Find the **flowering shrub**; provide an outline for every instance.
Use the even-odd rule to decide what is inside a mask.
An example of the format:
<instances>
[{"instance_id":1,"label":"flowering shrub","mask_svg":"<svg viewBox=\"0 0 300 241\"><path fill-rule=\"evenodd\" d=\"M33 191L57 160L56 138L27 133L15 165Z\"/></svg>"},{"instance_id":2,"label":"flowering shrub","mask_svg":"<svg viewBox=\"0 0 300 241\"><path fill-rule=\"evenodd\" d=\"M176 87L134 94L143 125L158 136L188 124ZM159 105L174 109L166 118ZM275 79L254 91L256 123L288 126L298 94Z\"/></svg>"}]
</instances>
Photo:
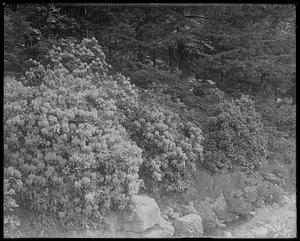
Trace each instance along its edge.
<instances>
[{"instance_id":1,"label":"flowering shrub","mask_svg":"<svg viewBox=\"0 0 300 241\"><path fill-rule=\"evenodd\" d=\"M64 40L49 53L52 59L48 59L47 66L35 61L31 62L36 66L29 70L21 82L14 80L7 82L5 86L4 113L5 155L7 160L22 173L24 184L22 191L22 197L26 200L30 200L33 208L41 213L50 212L55 213L60 220L66 221L75 219L81 220L97 218L103 212L112 208L126 208L131 202L131 196L137 192L140 184L138 173L139 167L142 163L141 150L129 138L125 130L120 124L124 119L136 95L127 79L120 75L114 76L108 76L103 54L95 39L90 40L86 39L77 45L70 40Z\"/></svg>"},{"instance_id":2,"label":"flowering shrub","mask_svg":"<svg viewBox=\"0 0 300 241\"><path fill-rule=\"evenodd\" d=\"M203 138L202 131L192 123L183 121L183 119L166 105L162 103L166 102L156 94L157 99L153 98L153 94L150 90L145 93L144 98L136 109L134 119L133 117L127 126L132 138L143 151L143 157L144 161L140 171L142 177L147 187L154 191L159 187L166 191L185 191L188 187L189 173L195 169L196 163L202 161L202 144Z\"/></svg>"},{"instance_id":3,"label":"flowering shrub","mask_svg":"<svg viewBox=\"0 0 300 241\"><path fill-rule=\"evenodd\" d=\"M25 76L21 79L25 85L39 85L46 75L46 69L56 70L57 77L59 76L58 72L62 69L67 73L72 74L74 78L78 77L81 78L89 74L97 74L97 76L106 75L108 70L110 67L105 60L105 56L101 48L98 44L98 42L95 38L89 39L83 39L80 43L71 38L67 39L63 39L53 45L48 54L39 62L35 60L29 59L31 66L27 72L26 70Z\"/></svg>"},{"instance_id":4,"label":"flowering shrub","mask_svg":"<svg viewBox=\"0 0 300 241\"><path fill-rule=\"evenodd\" d=\"M213 172L230 171L235 167L243 168L245 172L249 172L257 170L261 163L264 162L266 155L266 141L267 141L261 121L261 116L255 111L253 103L247 96L243 96L239 99L235 100L228 100L224 99L211 108L207 122L205 125L204 158L204 166ZM221 98L219 94L217 98Z\"/></svg>"},{"instance_id":5,"label":"flowering shrub","mask_svg":"<svg viewBox=\"0 0 300 241\"><path fill-rule=\"evenodd\" d=\"M15 233L20 225L20 221L15 215L11 215L10 212L14 210L15 208L19 206L16 203L15 197L17 192L21 189L22 185L21 177L21 173L12 167L9 167L4 169L4 187L3 185L4 191L4 228L5 234L8 234L12 232Z\"/></svg>"}]
</instances>

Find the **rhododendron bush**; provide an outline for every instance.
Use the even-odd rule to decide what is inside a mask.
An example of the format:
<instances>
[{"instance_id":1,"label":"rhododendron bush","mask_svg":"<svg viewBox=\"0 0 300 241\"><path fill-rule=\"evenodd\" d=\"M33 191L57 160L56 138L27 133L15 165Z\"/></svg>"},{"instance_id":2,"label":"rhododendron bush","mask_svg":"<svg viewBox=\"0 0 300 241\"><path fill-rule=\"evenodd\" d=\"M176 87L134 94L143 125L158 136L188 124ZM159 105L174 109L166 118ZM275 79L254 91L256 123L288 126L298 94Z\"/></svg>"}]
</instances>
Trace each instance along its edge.
<instances>
[{"instance_id":1,"label":"rhododendron bush","mask_svg":"<svg viewBox=\"0 0 300 241\"><path fill-rule=\"evenodd\" d=\"M18 229L20 225L20 221L17 216L13 215L12 211L19 206L16 202L15 197L17 193L22 186L21 177L21 173L12 167L7 167L9 168L4 168L4 181L3 190L4 198L3 196L4 206L4 231L5 235L9 233L17 234L19 231Z\"/></svg>"},{"instance_id":2,"label":"rhododendron bush","mask_svg":"<svg viewBox=\"0 0 300 241\"><path fill-rule=\"evenodd\" d=\"M246 96L243 96L235 100L227 100L219 96L215 105L211 107L207 121L205 125L204 158L204 166L212 172L214 173L226 171L232 171L236 168L239 168L248 173L252 173L258 170L262 163L265 162L267 153L267 137L261 119L261 115L255 110L253 101Z\"/></svg>"},{"instance_id":3,"label":"rhododendron bush","mask_svg":"<svg viewBox=\"0 0 300 241\"><path fill-rule=\"evenodd\" d=\"M189 187L190 174L196 170L196 164L202 161L202 153L203 147L202 145L203 137L201 129L190 122L186 121L176 113L175 109L168 105L168 99L166 95L162 96L157 92L148 90L140 101L141 104L135 113L135 116L131 120L127 126L133 140L135 140L139 147L143 149L143 157L144 161L141 167L140 172L147 187L153 192L160 190L167 191L177 191L181 192L187 190Z\"/></svg>"},{"instance_id":4,"label":"rhododendron bush","mask_svg":"<svg viewBox=\"0 0 300 241\"><path fill-rule=\"evenodd\" d=\"M109 210L116 208L121 209L130 208L132 195L138 192L142 182L153 191L160 187L165 191L184 191L188 186L189 171L195 170L196 163L202 159L202 131L191 123L185 122L166 105L161 104L162 99L156 99L149 95L144 98L140 96L141 91L133 85L121 74L110 75L109 66L105 61L105 57L96 39L83 39L80 43L72 39L60 40L40 62L30 59L29 62L31 66L20 80L11 79L5 83L4 113L5 162L21 171L24 183L21 193L22 200L28 200L33 209L41 213L50 212L65 222L77 220L93 220Z\"/></svg>"},{"instance_id":5,"label":"rhododendron bush","mask_svg":"<svg viewBox=\"0 0 300 241\"><path fill-rule=\"evenodd\" d=\"M86 56L80 49L81 44L74 47L77 59L67 61L65 67L65 62L56 63L56 57L45 66L33 60L33 66L21 81L11 80L5 84L4 113L5 161L17 168L21 172L24 179L24 185L21 191L23 199L30 200L33 209L43 212L52 212L65 221L85 217L89 218L98 217L100 213L115 207L124 208L129 205L132 195L138 191L139 183L138 170L142 162L140 149L129 138L125 130L120 124L118 119L123 120L118 107L122 107L126 113L126 104L134 97L127 94L133 92L130 84L126 78L120 75L114 77L108 76L105 68L106 64L100 57L104 55L95 40L91 49L95 49L95 56L97 68L84 69L77 73L77 64L86 66L90 52L86 50ZM54 47L56 55L68 55L69 48ZM83 40L82 43L90 43L90 40Z\"/></svg>"}]
</instances>

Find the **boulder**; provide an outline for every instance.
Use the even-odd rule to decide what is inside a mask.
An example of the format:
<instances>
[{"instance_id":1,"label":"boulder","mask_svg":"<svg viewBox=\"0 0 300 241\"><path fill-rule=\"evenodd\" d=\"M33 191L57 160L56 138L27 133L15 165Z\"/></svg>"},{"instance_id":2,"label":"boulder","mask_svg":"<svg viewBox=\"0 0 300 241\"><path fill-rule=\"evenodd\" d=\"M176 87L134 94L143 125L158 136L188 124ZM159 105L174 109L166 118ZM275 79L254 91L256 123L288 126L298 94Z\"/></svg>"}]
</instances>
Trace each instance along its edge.
<instances>
[{"instance_id":1,"label":"boulder","mask_svg":"<svg viewBox=\"0 0 300 241\"><path fill-rule=\"evenodd\" d=\"M231 232L229 231L223 231L223 234L224 238L233 238L233 236Z\"/></svg>"},{"instance_id":2,"label":"boulder","mask_svg":"<svg viewBox=\"0 0 300 241\"><path fill-rule=\"evenodd\" d=\"M109 216L104 217L104 220L103 220L106 230L106 232L112 233L116 233L118 225L118 217L117 213L113 212L112 211L109 215Z\"/></svg>"},{"instance_id":3,"label":"boulder","mask_svg":"<svg viewBox=\"0 0 300 241\"><path fill-rule=\"evenodd\" d=\"M163 213L162 212L161 217L164 219L168 219L169 218L167 214Z\"/></svg>"},{"instance_id":4,"label":"boulder","mask_svg":"<svg viewBox=\"0 0 300 241\"><path fill-rule=\"evenodd\" d=\"M256 187L254 186L251 187L250 185L248 188L247 186L244 190L244 193L245 199L249 201L251 203L255 203L258 199L258 192Z\"/></svg>"},{"instance_id":5,"label":"boulder","mask_svg":"<svg viewBox=\"0 0 300 241\"><path fill-rule=\"evenodd\" d=\"M264 227L260 227L253 230L253 234L254 233L256 238L268 238L266 237L270 236L271 232L271 230L266 227L262 226Z\"/></svg>"},{"instance_id":6,"label":"boulder","mask_svg":"<svg viewBox=\"0 0 300 241\"><path fill-rule=\"evenodd\" d=\"M165 238L173 236L174 234L175 229L170 222L167 221L162 218L161 217L161 221L153 227L145 231L145 232L143 235L143 237L148 238Z\"/></svg>"},{"instance_id":7,"label":"boulder","mask_svg":"<svg viewBox=\"0 0 300 241\"><path fill-rule=\"evenodd\" d=\"M190 214L176 219L174 223L175 227L175 236L198 236L203 234L203 231L202 220L201 216L194 214Z\"/></svg>"},{"instance_id":8,"label":"boulder","mask_svg":"<svg viewBox=\"0 0 300 241\"><path fill-rule=\"evenodd\" d=\"M198 203L197 204L196 202L195 207L202 218L204 231L206 232L211 230L215 228L217 224L217 219L216 215L208 203L204 201Z\"/></svg>"},{"instance_id":9,"label":"boulder","mask_svg":"<svg viewBox=\"0 0 300 241\"><path fill-rule=\"evenodd\" d=\"M218 228L222 228L226 227L226 224L225 224L221 222L217 222L217 226Z\"/></svg>"},{"instance_id":10,"label":"boulder","mask_svg":"<svg viewBox=\"0 0 300 241\"><path fill-rule=\"evenodd\" d=\"M151 230L151 231L144 234L143 235L144 238L167 238L173 236L171 235L170 235L168 231L164 230Z\"/></svg>"},{"instance_id":11,"label":"boulder","mask_svg":"<svg viewBox=\"0 0 300 241\"><path fill-rule=\"evenodd\" d=\"M170 220L171 219L175 220L180 217L179 213L176 212L174 213L170 216Z\"/></svg>"},{"instance_id":12,"label":"boulder","mask_svg":"<svg viewBox=\"0 0 300 241\"><path fill-rule=\"evenodd\" d=\"M134 208L130 211L123 211L122 214L123 230L127 232L139 232L137 233L143 232L147 229L152 227L156 224L160 222L161 218L160 214L160 210L155 200L147 196L141 195L136 195L132 198L135 204Z\"/></svg>"},{"instance_id":13,"label":"boulder","mask_svg":"<svg viewBox=\"0 0 300 241\"><path fill-rule=\"evenodd\" d=\"M188 205L182 205L182 212L183 216L190 214L199 214L197 210L196 211L195 207Z\"/></svg>"},{"instance_id":14,"label":"boulder","mask_svg":"<svg viewBox=\"0 0 300 241\"><path fill-rule=\"evenodd\" d=\"M175 229L170 222L169 222L162 218L160 222L156 225L157 227L157 229L161 230L165 230L169 232L170 235L173 235L175 230Z\"/></svg>"},{"instance_id":15,"label":"boulder","mask_svg":"<svg viewBox=\"0 0 300 241\"><path fill-rule=\"evenodd\" d=\"M217 215L218 216L224 216L224 215L226 212L228 208L227 202L224 197L223 192L222 192L216 200L212 206L212 208Z\"/></svg>"},{"instance_id":16,"label":"boulder","mask_svg":"<svg viewBox=\"0 0 300 241\"><path fill-rule=\"evenodd\" d=\"M249 211L250 211L248 206L244 200L242 199L244 198L230 198L232 199L228 201L228 206L230 211L238 215L239 216L249 216Z\"/></svg>"}]
</instances>

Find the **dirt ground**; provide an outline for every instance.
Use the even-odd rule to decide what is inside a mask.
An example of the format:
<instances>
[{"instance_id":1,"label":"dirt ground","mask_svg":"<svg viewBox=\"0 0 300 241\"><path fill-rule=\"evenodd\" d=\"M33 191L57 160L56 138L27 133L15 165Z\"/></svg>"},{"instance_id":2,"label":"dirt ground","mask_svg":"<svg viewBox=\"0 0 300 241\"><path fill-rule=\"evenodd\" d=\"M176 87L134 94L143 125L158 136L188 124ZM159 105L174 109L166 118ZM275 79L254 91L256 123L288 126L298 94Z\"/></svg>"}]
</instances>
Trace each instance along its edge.
<instances>
[{"instance_id":1,"label":"dirt ground","mask_svg":"<svg viewBox=\"0 0 300 241\"><path fill-rule=\"evenodd\" d=\"M255 211L255 216L248 221L232 227L228 226L223 229L218 236L224 236L230 238L295 238L297 233L296 218L296 205L295 196L286 197L286 202L282 206L276 205L260 208Z\"/></svg>"}]
</instances>

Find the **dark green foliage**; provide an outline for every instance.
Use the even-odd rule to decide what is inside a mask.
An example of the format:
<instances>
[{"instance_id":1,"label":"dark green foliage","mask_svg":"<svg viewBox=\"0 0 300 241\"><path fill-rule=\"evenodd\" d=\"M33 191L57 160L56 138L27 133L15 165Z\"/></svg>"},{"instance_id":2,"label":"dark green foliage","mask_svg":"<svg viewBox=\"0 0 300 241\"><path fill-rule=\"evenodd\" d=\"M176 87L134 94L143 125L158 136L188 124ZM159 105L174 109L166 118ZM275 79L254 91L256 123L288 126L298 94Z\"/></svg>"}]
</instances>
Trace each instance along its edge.
<instances>
[{"instance_id":1,"label":"dark green foliage","mask_svg":"<svg viewBox=\"0 0 300 241\"><path fill-rule=\"evenodd\" d=\"M289 136L284 132L278 131L275 129L270 128L268 131L268 146L269 154L268 158L269 160L264 169L269 172L275 174L281 181L280 185L288 190L294 190L296 181L296 143L295 138Z\"/></svg>"},{"instance_id":2,"label":"dark green foliage","mask_svg":"<svg viewBox=\"0 0 300 241\"><path fill-rule=\"evenodd\" d=\"M279 103L277 103L273 100L269 100L265 98L261 98L257 96L257 100L256 107L259 112L262 113L263 121L264 121L264 125L268 127L275 127L278 131L282 131L287 133L287 134L291 136L295 136L296 118L296 106L286 102L287 101L283 100Z\"/></svg>"},{"instance_id":3,"label":"dark green foliage","mask_svg":"<svg viewBox=\"0 0 300 241\"><path fill-rule=\"evenodd\" d=\"M42 214L49 213L64 222L80 220L82 226L88 220L98 219L100 214L113 208L123 209L130 206L131 196L138 191L139 184L138 173L139 167L142 162L140 149L129 139L125 129L118 123L117 118L126 108L118 109L118 102L124 106L130 102L130 97L126 92L134 94L130 84L123 76L106 76L104 56L96 40L84 39L81 44L73 43L75 53L78 57L75 62L70 61L56 64L56 57L54 53L48 67L36 63L38 67L28 71L24 80L29 86L25 86L20 82L13 80L7 81L5 88L4 124L5 148L5 162L9 162L22 173L24 185L21 191L23 200L30 201L31 208ZM70 55L70 49L62 46L66 43L63 39L61 47L53 47L54 52L61 56ZM97 52L93 63L86 63L93 48ZM86 66L80 70L68 68L64 64ZM85 53L82 52L82 45L87 48ZM68 45L72 46L72 41L68 40ZM94 65L100 66L94 69ZM91 70L87 66L91 66Z\"/></svg>"},{"instance_id":4,"label":"dark green foliage","mask_svg":"<svg viewBox=\"0 0 300 241\"><path fill-rule=\"evenodd\" d=\"M204 127L205 132L204 151L204 165L213 172L227 171L231 171L238 167L243 168L245 172L251 172L256 171L265 160L267 151L266 146L266 141L267 141L261 121L261 116L255 110L252 100L246 96L242 96L240 99L234 100L228 100L224 99L216 104L211 110L208 117L208 120Z\"/></svg>"},{"instance_id":5,"label":"dark green foliage","mask_svg":"<svg viewBox=\"0 0 300 241\"><path fill-rule=\"evenodd\" d=\"M139 98L137 90L122 74L108 75L108 66L105 61L105 57L95 39L84 39L80 43L70 39L59 41L42 60L44 64L30 59L32 66L21 79L21 82L13 79L7 81L5 87L5 161L19 169L24 176L24 186L21 193L24 200L30 201L32 208L40 213L52 212L60 220L68 222L82 217L82 223L99 217L100 213L115 208L121 209L130 207L131 196L137 192L140 182L139 175L150 190L178 191L181 192L187 189L190 172L195 171L196 164L202 160L202 142L203 138L201 130L193 124L185 121L163 102L168 103L167 99L151 93ZM137 143L138 147L129 138Z\"/></svg>"},{"instance_id":6,"label":"dark green foliage","mask_svg":"<svg viewBox=\"0 0 300 241\"><path fill-rule=\"evenodd\" d=\"M21 175L21 173L14 168L13 167L9 167L4 169L4 211L8 211L9 209L11 212L14 208L18 207L14 198L14 197L16 194L16 192L18 192L22 186Z\"/></svg>"},{"instance_id":7,"label":"dark green foliage","mask_svg":"<svg viewBox=\"0 0 300 241\"><path fill-rule=\"evenodd\" d=\"M16 234L20 225L20 221L16 216L12 214L12 211L19 206L16 202L16 198L18 193L22 187L21 174L21 173L14 168L13 167L9 167L4 169L4 183L3 187L4 201L4 223L5 235L12 233Z\"/></svg>"},{"instance_id":8,"label":"dark green foliage","mask_svg":"<svg viewBox=\"0 0 300 241\"><path fill-rule=\"evenodd\" d=\"M143 99L140 100L140 105L134 108L134 115L128 116L128 120L125 124L132 138L143 151L143 157L144 161L139 172L144 181L146 188L154 192L160 190L167 191L175 191L180 192L185 191L188 187L189 178L191 172L195 171L196 164L202 162L202 144L203 138L201 129L189 122L181 118L171 106L167 105L168 101L165 97L161 96L157 93L150 90L143 93ZM169 103L173 101L169 100Z\"/></svg>"}]
</instances>

